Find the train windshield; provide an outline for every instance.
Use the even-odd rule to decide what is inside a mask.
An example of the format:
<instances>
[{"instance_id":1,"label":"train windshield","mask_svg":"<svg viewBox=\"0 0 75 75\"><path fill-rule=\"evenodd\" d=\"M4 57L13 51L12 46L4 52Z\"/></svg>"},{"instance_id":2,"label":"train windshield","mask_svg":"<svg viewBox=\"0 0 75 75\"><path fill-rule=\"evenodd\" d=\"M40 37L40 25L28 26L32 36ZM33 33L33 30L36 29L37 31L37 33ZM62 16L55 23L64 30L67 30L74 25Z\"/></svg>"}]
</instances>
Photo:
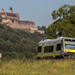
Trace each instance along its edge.
<instances>
[{"instance_id":1,"label":"train windshield","mask_svg":"<svg viewBox=\"0 0 75 75\"><path fill-rule=\"evenodd\" d=\"M75 45L67 44L65 44L65 48L68 49L75 49Z\"/></svg>"},{"instance_id":2,"label":"train windshield","mask_svg":"<svg viewBox=\"0 0 75 75\"><path fill-rule=\"evenodd\" d=\"M69 39L65 39L65 48L68 49L75 49L75 40Z\"/></svg>"}]
</instances>

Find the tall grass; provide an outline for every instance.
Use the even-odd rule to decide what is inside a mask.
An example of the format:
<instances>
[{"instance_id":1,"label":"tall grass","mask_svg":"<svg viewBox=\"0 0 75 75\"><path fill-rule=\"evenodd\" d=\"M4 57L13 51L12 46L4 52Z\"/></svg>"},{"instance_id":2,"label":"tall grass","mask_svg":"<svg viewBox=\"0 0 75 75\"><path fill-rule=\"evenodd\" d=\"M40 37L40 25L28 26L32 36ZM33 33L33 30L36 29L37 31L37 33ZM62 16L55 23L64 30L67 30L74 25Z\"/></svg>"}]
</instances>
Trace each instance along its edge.
<instances>
[{"instance_id":1,"label":"tall grass","mask_svg":"<svg viewBox=\"0 0 75 75\"><path fill-rule=\"evenodd\" d=\"M73 59L61 59L55 60L57 59L43 60L32 60L34 61L29 60L25 60L25 61L17 59L18 60L14 59L16 60L7 61L3 62L5 61L0 61L0 75L75 75L75 60Z\"/></svg>"}]
</instances>

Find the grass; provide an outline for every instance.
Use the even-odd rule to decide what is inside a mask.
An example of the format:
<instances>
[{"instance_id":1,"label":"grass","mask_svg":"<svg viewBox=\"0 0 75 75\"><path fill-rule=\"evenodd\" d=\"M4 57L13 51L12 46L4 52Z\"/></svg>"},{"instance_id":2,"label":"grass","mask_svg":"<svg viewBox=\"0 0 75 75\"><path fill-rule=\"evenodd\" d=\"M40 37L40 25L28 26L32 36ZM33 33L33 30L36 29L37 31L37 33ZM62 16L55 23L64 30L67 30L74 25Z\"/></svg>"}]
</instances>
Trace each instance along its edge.
<instances>
[{"instance_id":1,"label":"grass","mask_svg":"<svg viewBox=\"0 0 75 75\"><path fill-rule=\"evenodd\" d=\"M16 60L7 61L3 62L5 61L0 61L0 75L74 75L75 73L75 59L56 59L58 60L54 59L44 60L45 59L41 60L32 60L34 61L28 60L24 61L22 60L16 59L18 60L14 59Z\"/></svg>"}]
</instances>

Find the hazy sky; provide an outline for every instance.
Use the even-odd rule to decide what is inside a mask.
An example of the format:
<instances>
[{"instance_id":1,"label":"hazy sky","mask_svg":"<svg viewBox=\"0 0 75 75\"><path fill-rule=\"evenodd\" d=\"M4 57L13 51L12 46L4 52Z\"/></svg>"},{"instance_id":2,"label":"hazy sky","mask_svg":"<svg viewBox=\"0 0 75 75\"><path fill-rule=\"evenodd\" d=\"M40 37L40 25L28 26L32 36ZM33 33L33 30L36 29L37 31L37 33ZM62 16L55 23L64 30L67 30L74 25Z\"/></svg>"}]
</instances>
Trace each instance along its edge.
<instances>
[{"instance_id":1,"label":"hazy sky","mask_svg":"<svg viewBox=\"0 0 75 75\"><path fill-rule=\"evenodd\" d=\"M65 4L71 5L75 5L75 0L0 0L0 9L2 9L3 8L5 12L9 12L9 8L12 7L13 9L13 13L19 13L20 19L21 20L31 21L35 22L35 26L42 26L43 25L47 27L52 23L55 21L53 19L52 21L52 17L51 14L53 10L59 10L57 9Z\"/></svg>"}]
</instances>

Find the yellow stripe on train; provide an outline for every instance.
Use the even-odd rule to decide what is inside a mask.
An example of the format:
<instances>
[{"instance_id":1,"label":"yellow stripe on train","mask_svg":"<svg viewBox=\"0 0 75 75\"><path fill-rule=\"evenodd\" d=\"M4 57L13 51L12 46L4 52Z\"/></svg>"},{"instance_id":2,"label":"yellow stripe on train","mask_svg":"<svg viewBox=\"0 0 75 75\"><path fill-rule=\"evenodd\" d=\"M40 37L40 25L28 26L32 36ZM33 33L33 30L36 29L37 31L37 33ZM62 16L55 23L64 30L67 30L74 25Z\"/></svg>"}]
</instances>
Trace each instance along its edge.
<instances>
[{"instance_id":1,"label":"yellow stripe on train","mask_svg":"<svg viewBox=\"0 0 75 75\"><path fill-rule=\"evenodd\" d=\"M65 52L75 52L75 49L65 49Z\"/></svg>"},{"instance_id":2,"label":"yellow stripe on train","mask_svg":"<svg viewBox=\"0 0 75 75\"><path fill-rule=\"evenodd\" d=\"M41 58L48 56L57 56L61 54L59 52L58 54L54 54L42 55L38 55L38 57L43 57Z\"/></svg>"}]
</instances>

